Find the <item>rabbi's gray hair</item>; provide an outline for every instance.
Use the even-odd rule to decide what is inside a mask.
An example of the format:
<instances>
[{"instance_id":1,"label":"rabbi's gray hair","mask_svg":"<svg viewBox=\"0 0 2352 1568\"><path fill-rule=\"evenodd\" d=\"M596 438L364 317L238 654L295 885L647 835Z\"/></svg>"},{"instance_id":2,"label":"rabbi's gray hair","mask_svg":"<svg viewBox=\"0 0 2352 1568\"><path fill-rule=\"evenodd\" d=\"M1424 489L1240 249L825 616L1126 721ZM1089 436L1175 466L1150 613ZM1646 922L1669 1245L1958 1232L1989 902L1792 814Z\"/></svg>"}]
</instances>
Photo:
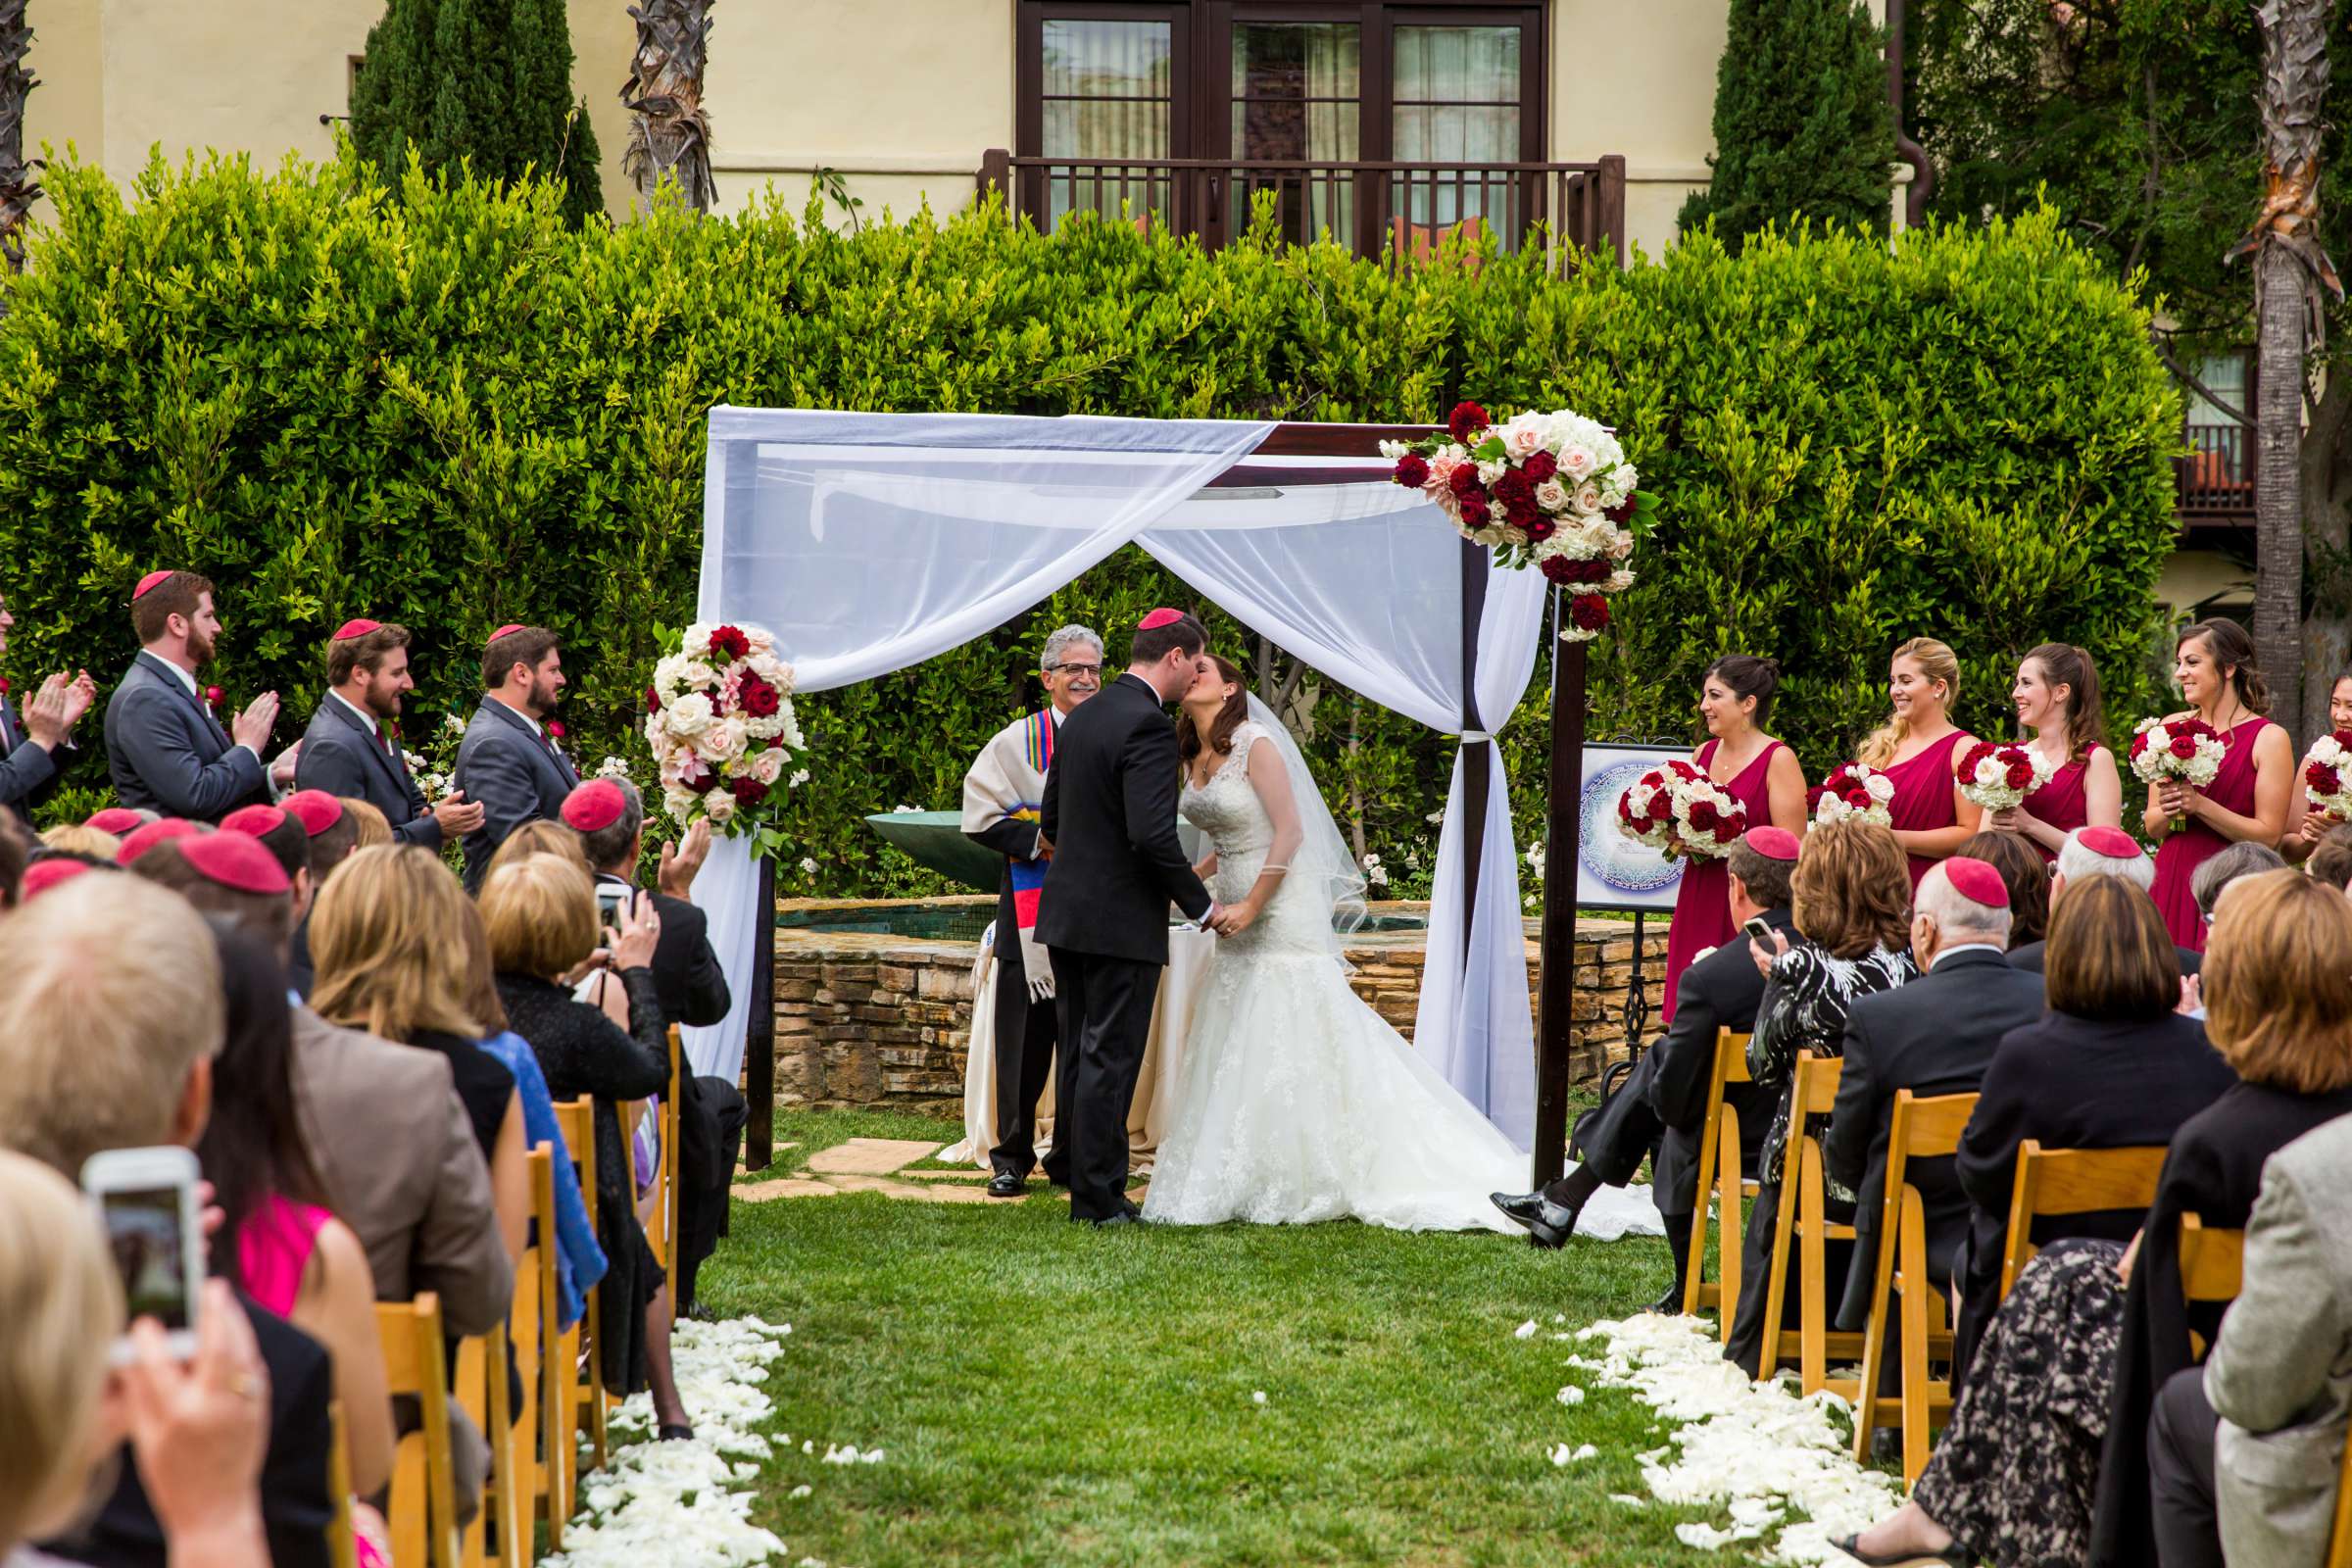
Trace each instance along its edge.
<instances>
[{"instance_id":1,"label":"rabbi's gray hair","mask_svg":"<svg viewBox=\"0 0 2352 1568\"><path fill-rule=\"evenodd\" d=\"M1053 632L1046 640L1040 660L1041 670L1051 670L1061 662L1062 656L1073 646L1083 644L1093 647L1100 657L1105 652L1105 646L1101 636L1091 628L1078 624L1067 624Z\"/></svg>"}]
</instances>

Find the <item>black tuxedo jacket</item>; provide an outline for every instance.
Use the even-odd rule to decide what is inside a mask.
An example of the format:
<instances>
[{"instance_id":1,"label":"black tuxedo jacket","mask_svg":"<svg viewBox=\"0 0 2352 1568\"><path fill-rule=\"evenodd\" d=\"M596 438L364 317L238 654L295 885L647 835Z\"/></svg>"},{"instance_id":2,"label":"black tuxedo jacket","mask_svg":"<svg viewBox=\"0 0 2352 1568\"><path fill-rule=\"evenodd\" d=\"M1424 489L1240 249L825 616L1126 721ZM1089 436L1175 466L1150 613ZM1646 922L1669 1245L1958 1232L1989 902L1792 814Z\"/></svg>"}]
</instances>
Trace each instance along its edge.
<instances>
[{"instance_id":1,"label":"black tuxedo jacket","mask_svg":"<svg viewBox=\"0 0 2352 1568\"><path fill-rule=\"evenodd\" d=\"M2045 942L2038 941L2011 949L2007 956L2012 966L2038 974L2045 973ZM2185 976L2200 973L2201 955L2192 950L2175 945L2181 973Z\"/></svg>"},{"instance_id":2,"label":"black tuxedo jacket","mask_svg":"<svg viewBox=\"0 0 2352 1568\"><path fill-rule=\"evenodd\" d=\"M30 742L12 700L0 693L0 806L15 811L22 822L29 827L32 808L54 792L59 779L59 765L51 752Z\"/></svg>"},{"instance_id":3,"label":"black tuxedo jacket","mask_svg":"<svg viewBox=\"0 0 2352 1568\"><path fill-rule=\"evenodd\" d=\"M176 669L142 650L109 699L103 728L112 778L119 801L123 807L212 823L247 803L268 802L270 795L264 764L255 754L236 745L197 693L190 690Z\"/></svg>"},{"instance_id":4,"label":"black tuxedo jacket","mask_svg":"<svg viewBox=\"0 0 2352 1568\"><path fill-rule=\"evenodd\" d=\"M559 817L564 799L580 780L553 742L521 715L494 698L484 696L462 740L452 785L485 808L484 825L464 838L464 882L468 892L478 892L489 861L505 839L527 820Z\"/></svg>"},{"instance_id":5,"label":"black tuxedo jacket","mask_svg":"<svg viewBox=\"0 0 2352 1568\"><path fill-rule=\"evenodd\" d=\"M1667 1214L1692 1211L1696 1199L1697 1160L1718 1030L1751 1031L1764 985L1742 934L1686 967L1678 982L1675 1020L1645 1058L1653 1063L1644 1095L1663 1128L1653 1173L1658 1207ZM1745 1168L1751 1176L1782 1089L1740 1084L1727 1086L1726 1102L1739 1111ZM1791 917L1787 909L1773 909L1761 916L1776 930L1791 930Z\"/></svg>"},{"instance_id":6,"label":"black tuxedo jacket","mask_svg":"<svg viewBox=\"0 0 2352 1568\"><path fill-rule=\"evenodd\" d=\"M651 895L662 923L652 969L665 1024L705 1027L719 1023L731 1006L731 992L708 936L706 913L693 904L657 891ZM599 886L635 887L627 879L601 872L594 878Z\"/></svg>"},{"instance_id":7,"label":"black tuxedo jacket","mask_svg":"<svg viewBox=\"0 0 2352 1568\"><path fill-rule=\"evenodd\" d=\"M1171 901L1191 919L1203 918L1213 902L1182 850L1176 829L1181 767L1175 731L1155 691L1130 672L1119 677L1062 720L1045 788L1041 827L1054 849L1041 897L1038 938L1050 948L1163 965L1167 958L1167 907Z\"/></svg>"},{"instance_id":8,"label":"black tuxedo jacket","mask_svg":"<svg viewBox=\"0 0 2352 1568\"><path fill-rule=\"evenodd\" d=\"M404 753L396 739L390 740L389 754L374 731L345 703L331 694L321 696L305 732L296 769L296 787L366 801L384 813L398 840L438 851L443 841L440 826L408 771Z\"/></svg>"},{"instance_id":9,"label":"black tuxedo jacket","mask_svg":"<svg viewBox=\"0 0 2352 1568\"><path fill-rule=\"evenodd\" d=\"M1855 1249L1837 1327L1858 1329L1867 1317L1875 1273L1893 1096L1906 1088L1919 1098L1978 1091L2000 1041L2012 1030L2035 1022L2045 1010L2039 977L2011 967L2000 952L1977 947L1940 957L1928 972L1901 988L1857 999L1849 1009L1844 1036L1844 1063L1823 1154L1830 1175L1858 1194ZM1931 1280L1944 1281L1968 1227L1969 1205L1948 1157L1908 1163L1905 1178L1920 1189L1925 1208Z\"/></svg>"}]
</instances>

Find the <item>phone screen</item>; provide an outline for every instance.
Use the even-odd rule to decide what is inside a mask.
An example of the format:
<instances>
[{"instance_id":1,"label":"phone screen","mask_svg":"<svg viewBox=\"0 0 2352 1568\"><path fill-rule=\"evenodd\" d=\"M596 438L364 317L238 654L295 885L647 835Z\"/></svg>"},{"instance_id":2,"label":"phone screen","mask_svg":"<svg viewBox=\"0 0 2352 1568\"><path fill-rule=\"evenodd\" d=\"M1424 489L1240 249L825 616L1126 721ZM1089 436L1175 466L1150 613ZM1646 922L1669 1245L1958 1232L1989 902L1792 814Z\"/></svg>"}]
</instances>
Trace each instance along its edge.
<instances>
[{"instance_id":1,"label":"phone screen","mask_svg":"<svg viewBox=\"0 0 2352 1568\"><path fill-rule=\"evenodd\" d=\"M1743 934L1765 944L1769 949L1771 928L1769 923L1761 914L1750 918L1740 927Z\"/></svg>"},{"instance_id":2,"label":"phone screen","mask_svg":"<svg viewBox=\"0 0 2352 1568\"><path fill-rule=\"evenodd\" d=\"M104 1193L102 1202L110 1247L122 1282L129 1319L152 1316L168 1331L188 1329L192 1320L187 1297L188 1261L183 1255L182 1191L175 1186L114 1190Z\"/></svg>"},{"instance_id":3,"label":"phone screen","mask_svg":"<svg viewBox=\"0 0 2352 1568\"><path fill-rule=\"evenodd\" d=\"M629 890L618 887L605 886L596 890L602 922L609 926L618 926L622 902Z\"/></svg>"}]
</instances>

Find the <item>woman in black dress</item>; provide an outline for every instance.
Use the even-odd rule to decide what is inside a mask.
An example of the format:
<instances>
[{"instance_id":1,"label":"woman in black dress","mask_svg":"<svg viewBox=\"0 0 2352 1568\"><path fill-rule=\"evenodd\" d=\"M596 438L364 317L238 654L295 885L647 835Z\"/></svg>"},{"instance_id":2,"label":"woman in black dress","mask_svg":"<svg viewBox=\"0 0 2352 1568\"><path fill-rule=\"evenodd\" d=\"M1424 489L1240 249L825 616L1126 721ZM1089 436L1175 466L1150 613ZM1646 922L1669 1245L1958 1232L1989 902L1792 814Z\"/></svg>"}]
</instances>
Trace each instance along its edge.
<instances>
[{"instance_id":1,"label":"woman in black dress","mask_svg":"<svg viewBox=\"0 0 2352 1568\"><path fill-rule=\"evenodd\" d=\"M617 928L607 934L608 961L626 994L629 1027L624 1030L597 1006L574 999L569 982L592 969L600 939L594 883L579 864L552 855L536 855L500 868L486 879L479 897L509 1028L530 1044L555 1100L594 1097L597 1232L611 1266L600 1283L603 1369L609 1387L625 1394L650 1389L662 1438L690 1438L693 1432L670 1371L667 1283L635 1211L634 1166L616 1103L668 1093L666 1038L651 965L660 935L660 916L644 894L620 910Z\"/></svg>"},{"instance_id":2,"label":"woman in black dress","mask_svg":"<svg viewBox=\"0 0 2352 1568\"><path fill-rule=\"evenodd\" d=\"M2211 1341L2220 1313L2187 1308L2177 1245L2181 1214L2192 1211L2217 1230L2246 1225L2269 1153L2352 1108L2352 900L2292 870L2243 878L2218 906L2202 970L2208 1037L2240 1080L2174 1136L2153 1204L2130 1246L2089 1238L2060 1241L2030 1262L1992 1321L1957 1395L1951 1420L1914 1489L1910 1503L1840 1547L1863 1563L1993 1561L2003 1567L2089 1561L2096 1568L2142 1568L2156 1561L2145 1446L2151 1400L2168 1377L2194 1363L2191 1330Z\"/></svg>"}]
</instances>

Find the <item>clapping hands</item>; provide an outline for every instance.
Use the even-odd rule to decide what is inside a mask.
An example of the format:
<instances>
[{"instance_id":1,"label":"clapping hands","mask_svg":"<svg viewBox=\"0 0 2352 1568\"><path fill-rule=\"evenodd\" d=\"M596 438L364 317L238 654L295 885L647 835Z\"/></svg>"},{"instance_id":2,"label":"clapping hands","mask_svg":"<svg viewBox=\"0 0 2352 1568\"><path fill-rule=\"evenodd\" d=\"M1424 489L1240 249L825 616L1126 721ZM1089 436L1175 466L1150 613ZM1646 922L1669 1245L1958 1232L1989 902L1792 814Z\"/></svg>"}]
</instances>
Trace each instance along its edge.
<instances>
[{"instance_id":1,"label":"clapping hands","mask_svg":"<svg viewBox=\"0 0 2352 1568\"><path fill-rule=\"evenodd\" d=\"M26 734L33 743L50 750L63 743L74 724L95 702L96 688L87 671L78 671L71 678L61 671L49 676L26 705L24 717Z\"/></svg>"}]
</instances>

